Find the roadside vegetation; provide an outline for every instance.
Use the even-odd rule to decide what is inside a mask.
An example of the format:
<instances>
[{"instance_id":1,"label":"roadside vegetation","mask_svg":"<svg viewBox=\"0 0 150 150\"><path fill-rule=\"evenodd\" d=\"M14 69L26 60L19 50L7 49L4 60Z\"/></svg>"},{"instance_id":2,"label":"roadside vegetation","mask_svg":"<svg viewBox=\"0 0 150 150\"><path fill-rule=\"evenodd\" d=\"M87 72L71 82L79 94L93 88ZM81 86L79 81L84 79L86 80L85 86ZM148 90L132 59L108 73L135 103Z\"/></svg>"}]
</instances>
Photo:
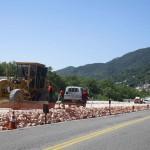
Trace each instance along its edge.
<instances>
[{"instance_id":1,"label":"roadside vegetation","mask_svg":"<svg viewBox=\"0 0 150 150\"><path fill-rule=\"evenodd\" d=\"M139 91L134 88L127 85L125 84L127 83L122 83L116 84L113 80L109 79L99 80L92 78L83 78L72 75L70 76L62 76L58 75L54 70L53 72L51 67L48 67L47 78L50 82L51 85L55 88L56 94L57 95L60 90L61 89L65 89L65 87L70 85L77 86L82 86L87 88L88 89L89 89L90 94L90 98L92 98L94 100L106 100L110 99L118 101L122 101L124 99L133 99L137 96L142 97L150 96L150 92L143 91ZM9 72L9 76L14 76L14 74L15 62L11 62L7 63L6 62L2 62L1 64L0 62L0 76L6 76L6 65L8 65Z\"/></svg>"}]
</instances>

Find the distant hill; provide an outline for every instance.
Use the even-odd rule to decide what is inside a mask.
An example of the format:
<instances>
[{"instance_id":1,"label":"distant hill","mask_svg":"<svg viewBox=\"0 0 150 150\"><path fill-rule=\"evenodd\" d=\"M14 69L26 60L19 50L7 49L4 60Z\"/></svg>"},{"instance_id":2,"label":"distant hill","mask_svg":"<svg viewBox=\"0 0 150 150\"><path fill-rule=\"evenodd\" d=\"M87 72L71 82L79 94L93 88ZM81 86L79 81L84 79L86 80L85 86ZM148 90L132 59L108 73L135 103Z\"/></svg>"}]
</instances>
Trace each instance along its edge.
<instances>
[{"instance_id":1,"label":"distant hill","mask_svg":"<svg viewBox=\"0 0 150 150\"><path fill-rule=\"evenodd\" d=\"M67 67L58 71L55 71L59 74L65 76L71 74L72 74L72 73L75 68L76 67L70 66L68 67Z\"/></svg>"},{"instance_id":2,"label":"distant hill","mask_svg":"<svg viewBox=\"0 0 150 150\"><path fill-rule=\"evenodd\" d=\"M144 67L142 66L145 65L150 64L150 47L147 48L139 49L132 52L126 54L121 57L116 58L106 63L100 63L88 64L83 66L75 67L69 67L56 71L58 74L64 76L73 75L81 77L96 78L96 79L113 78L113 77L116 78L118 73L120 77L121 76L121 72L127 72L125 71L131 72L129 71L135 69L139 70L140 67ZM148 65L149 68L150 65ZM136 71L135 71L136 73L138 72Z\"/></svg>"}]
</instances>

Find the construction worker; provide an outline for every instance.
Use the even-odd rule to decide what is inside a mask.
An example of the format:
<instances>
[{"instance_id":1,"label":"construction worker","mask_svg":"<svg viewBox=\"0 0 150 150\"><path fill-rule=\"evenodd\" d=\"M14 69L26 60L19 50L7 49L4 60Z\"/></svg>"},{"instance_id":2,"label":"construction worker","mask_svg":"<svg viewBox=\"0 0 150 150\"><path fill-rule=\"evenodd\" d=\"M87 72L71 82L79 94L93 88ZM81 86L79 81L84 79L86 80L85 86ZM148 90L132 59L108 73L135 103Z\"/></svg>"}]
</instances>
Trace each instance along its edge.
<instances>
[{"instance_id":1,"label":"construction worker","mask_svg":"<svg viewBox=\"0 0 150 150\"><path fill-rule=\"evenodd\" d=\"M65 107L64 102L64 91L62 90L60 90L60 96L59 100L62 102L63 106L64 107Z\"/></svg>"},{"instance_id":2,"label":"construction worker","mask_svg":"<svg viewBox=\"0 0 150 150\"><path fill-rule=\"evenodd\" d=\"M50 99L49 97L49 102L54 102L54 99L55 91L53 87L49 85L48 88L49 95Z\"/></svg>"},{"instance_id":3,"label":"construction worker","mask_svg":"<svg viewBox=\"0 0 150 150\"><path fill-rule=\"evenodd\" d=\"M85 104L83 104L85 108L86 104L87 99L88 101L89 93L88 94L87 89L84 89L83 94L83 98L82 96L83 102Z\"/></svg>"}]
</instances>

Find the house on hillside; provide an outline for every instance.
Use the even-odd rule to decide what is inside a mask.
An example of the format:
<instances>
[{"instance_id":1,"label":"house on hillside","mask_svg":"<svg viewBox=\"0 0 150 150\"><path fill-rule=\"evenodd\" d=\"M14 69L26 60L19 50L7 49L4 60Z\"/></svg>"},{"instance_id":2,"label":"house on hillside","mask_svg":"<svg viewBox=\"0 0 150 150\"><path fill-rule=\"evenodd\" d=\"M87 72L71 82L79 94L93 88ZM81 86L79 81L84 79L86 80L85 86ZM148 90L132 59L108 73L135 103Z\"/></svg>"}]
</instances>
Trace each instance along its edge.
<instances>
[{"instance_id":1,"label":"house on hillside","mask_svg":"<svg viewBox=\"0 0 150 150\"><path fill-rule=\"evenodd\" d=\"M146 91L150 91L150 84L149 83L145 83L145 84L137 86L136 89L140 91L145 90Z\"/></svg>"}]
</instances>

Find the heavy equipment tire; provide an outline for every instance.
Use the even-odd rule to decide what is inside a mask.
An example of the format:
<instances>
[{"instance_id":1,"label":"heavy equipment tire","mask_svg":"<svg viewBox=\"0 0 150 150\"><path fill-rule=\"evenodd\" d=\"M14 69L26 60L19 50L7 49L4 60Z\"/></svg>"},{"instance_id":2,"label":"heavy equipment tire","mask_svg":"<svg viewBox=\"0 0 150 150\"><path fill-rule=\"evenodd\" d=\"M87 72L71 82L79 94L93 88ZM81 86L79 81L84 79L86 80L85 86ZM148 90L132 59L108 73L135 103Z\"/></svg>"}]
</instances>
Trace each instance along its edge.
<instances>
[{"instance_id":1,"label":"heavy equipment tire","mask_svg":"<svg viewBox=\"0 0 150 150\"><path fill-rule=\"evenodd\" d=\"M19 102L23 101L24 97L23 96L23 92L19 89L15 89L11 91L9 99L11 101L15 101Z\"/></svg>"}]
</instances>

